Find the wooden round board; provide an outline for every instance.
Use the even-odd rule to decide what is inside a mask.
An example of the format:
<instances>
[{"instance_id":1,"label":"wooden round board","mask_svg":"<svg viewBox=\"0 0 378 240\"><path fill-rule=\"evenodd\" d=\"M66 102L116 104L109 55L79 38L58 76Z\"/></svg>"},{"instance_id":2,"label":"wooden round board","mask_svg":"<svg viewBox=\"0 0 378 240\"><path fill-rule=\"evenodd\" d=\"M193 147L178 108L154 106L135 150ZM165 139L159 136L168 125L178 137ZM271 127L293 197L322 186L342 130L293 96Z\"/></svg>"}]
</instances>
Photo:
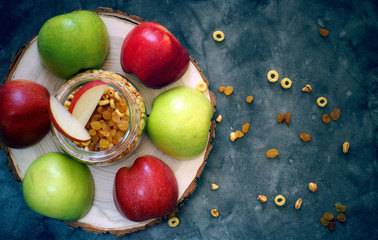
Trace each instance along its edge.
<instances>
[{"instance_id":1,"label":"wooden round board","mask_svg":"<svg viewBox=\"0 0 378 240\"><path fill-rule=\"evenodd\" d=\"M95 195L93 204L87 215L76 222L66 222L71 226L76 228L80 227L88 232L103 233L109 232L114 235L119 236L135 231L140 230L159 222L162 218L148 220L143 222L134 222L124 218L116 210L113 200L113 184L116 171L121 167L126 166L130 167L138 156L152 155L161 159L171 167L177 179L179 187L179 197L176 207L168 216L175 214L181 202L195 191L196 185L196 180L202 172L208 155L212 147L211 142L214 136L215 123L212 121L210 128L208 145L204 152L194 159L183 161L172 158L164 154L151 143L145 134L141 142L132 155L120 162L109 166L89 166L95 182ZM186 86L194 88L199 81L208 82L195 61L191 59L188 70L181 79L170 85L160 89L150 89L146 87L138 80L136 76L124 73L120 64L120 55L122 42L129 31L144 20L121 12L114 12L106 7L94 11L102 18L108 30L110 45L108 55L102 69L122 74L128 78L140 91L145 100L147 113L151 111L153 99L160 93L177 86ZM24 79L36 82L45 86L51 94L55 94L66 81L55 76L42 66L39 57L37 47L37 37L35 37L16 55L10 69L10 73L6 81L17 79ZM62 151L50 132L47 136L38 143L28 148L18 149L4 148L9 154L9 167L17 180L22 181L24 174L31 163L40 156L49 152L62 152ZM205 94L215 109L215 95L208 90Z\"/></svg>"}]
</instances>

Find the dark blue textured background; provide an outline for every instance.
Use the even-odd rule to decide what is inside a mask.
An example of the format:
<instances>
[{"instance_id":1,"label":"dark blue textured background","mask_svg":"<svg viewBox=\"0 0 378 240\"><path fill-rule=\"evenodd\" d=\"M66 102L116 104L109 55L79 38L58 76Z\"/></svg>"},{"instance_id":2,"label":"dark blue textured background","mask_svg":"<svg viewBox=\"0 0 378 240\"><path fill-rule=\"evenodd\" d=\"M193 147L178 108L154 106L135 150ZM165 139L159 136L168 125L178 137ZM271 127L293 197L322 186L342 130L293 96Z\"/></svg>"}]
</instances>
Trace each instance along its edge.
<instances>
[{"instance_id":1,"label":"dark blue textured background","mask_svg":"<svg viewBox=\"0 0 378 240\"><path fill-rule=\"evenodd\" d=\"M377 85L378 75L378 1L351 0L347 1L254 1L250 0L224 1L148 1L144 0L126 1L80 1L38 0L12 1L0 0L0 76L3 81L9 73L8 67L14 54L37 33L46 20L56 15L79 9L95 9L101 6L108 7L141 17L146 20L159 22L168 28L196 60L210 83L210 88L217 96L217 111L215 115L223 114L223 122L217 125L213 149L193 195L185 201L178 214L181 222L177 228L169 228L165 220L151 228L127 235L125 239L370 239L378 237L377 125L378 115ZM62 222L41 216L28 209L23 200L21 185L15 181L7 168L6 154L1 151L0 182L1 189L0 200L0 239L114 239L110 234L98 235L78 229L72 229ZM332 234L318 222L324 211L335 212L332 205L339 201L347 205L347 222L343 224L336 223L336 230ZM270 84L266 79L266 73L272 69L277 70L282 78L287 76L293 80L293 88L284 91L278 83ZM244 122L251 122L251 130L247 135L233 143L229 139L229 133L240 128ZM340 108L342 113L339 120L326 125L321 122L322 113L328 113L335 107ZM292 122L289 126L275 123L275 114L290 111L292 115ZM270 148L277 148L281 151L278 159L266 160L265 151ZM287 199L286 206L279 208L274 205L273 197L282 193ZM216 30L222 30L227 37L223 43L214 42L211 35ZM216 90L220 86L234 86L234 93L227 97ZM314 137L310 143L302 143L297 136L302 132L308 132ZM321 109L314 104L320 95L328 98L328 105ZM350 154L344 155L341 151L341 145L348 140L351 145ZM310 181L318 183L318 191L314 193L308 192L307 185ZM299 211L294 209L293 204L299 197L303 197L303 205ZM321 37L317 31L321 27L328 29L331 34L326 38ZM268 196L269 202L262 204L256 200L259 193ZM302 93L301 88L310 83L314 89L311 94ZM209 213L212 208L219 208L220 218L212 218ZM220 185L219 191L211 191L209 185L214 182ZM255 99L250 105L245 102L246 95L253 95Z\"/></svg>"}]
</instances>

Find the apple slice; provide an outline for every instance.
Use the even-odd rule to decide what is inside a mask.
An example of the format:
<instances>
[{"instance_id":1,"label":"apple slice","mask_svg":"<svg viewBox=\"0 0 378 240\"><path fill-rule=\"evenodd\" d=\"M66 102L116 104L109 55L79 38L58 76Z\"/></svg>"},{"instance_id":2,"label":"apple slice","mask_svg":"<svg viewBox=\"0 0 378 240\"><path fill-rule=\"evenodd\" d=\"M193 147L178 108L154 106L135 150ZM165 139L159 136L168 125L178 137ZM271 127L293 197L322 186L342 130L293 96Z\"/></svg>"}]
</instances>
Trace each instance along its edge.
<instances>
[{"instance_id":1,"label":"apple slice","mask_svg":"<svg viewBox=\"0 0 378 240\"><path fill-rule=\"evenodd\" d=\"M107 83L99 80L95 80L87 83L80 88L75 94L70 106L69 111L72 115L75 118L85 127L91 116L96 108L99 101L107 88Z\"/></svg>"},{"instance_id":2,"label":"apple slice","mask_svg":"<svg viewBox=\"0 0 378 240\"><path fill-rule=\"evenodd\" d=\"M64 108L64 107L54 96L50 95L49 106L49 113L50 119L53 124L57 129L60 132L67 137L71 139L76 141L83 142L87 141L91 139L91 137L88 132L85 128L78 120L74 118L68 110Z\"/></svg>"}]
</instances>

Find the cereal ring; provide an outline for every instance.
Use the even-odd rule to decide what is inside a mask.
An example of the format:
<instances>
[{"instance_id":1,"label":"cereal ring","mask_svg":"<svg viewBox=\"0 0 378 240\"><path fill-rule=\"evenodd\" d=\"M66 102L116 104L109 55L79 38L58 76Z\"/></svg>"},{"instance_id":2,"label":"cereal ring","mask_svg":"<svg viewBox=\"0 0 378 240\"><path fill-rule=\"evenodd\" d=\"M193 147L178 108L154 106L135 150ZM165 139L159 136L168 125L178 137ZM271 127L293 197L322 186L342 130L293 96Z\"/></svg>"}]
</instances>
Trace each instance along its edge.
<instances>
[{"instance_id":1,"label":"cereal ring","mask_svg":"<svg viewBox=\"0 0 378 240\"><path fill-rule=\"evenodd\" d=\"M276 205L278 206L282 206L285 205L286 201L285 197L281 195L277 195L279 196L276 196L274 200Z\"/></svg>"},{"instance_id":2,"label":"cereal ring","mask_svg":"<svg viewBox=\"0 0 378 240\"><path fill-rule=\"evenodd\" d=\"M327 99L324 97L319 97L317 100L317 105L320 107L325 107L327 104Z\"/></svg>"},{"instance_id":3,"label":"cereal ring","mask_svg":"<svg viewBox=\"0 0 378 240\"><path fill-rule=\"evenodd\" d=\"M219 31L215 31L213 34L213 39L218 42L220 42L224 40L225 36L223 32L218 30Z\"/></svg>"},{"instance_id":4,"label":"cereal ring","mask_svg":"<svg viewBox=\"0 0 378 240\"><path fill-rule=\"evenodd\" d=\"M288 78L284 78L281 82L281 86L285 89L287 89L291 88L292 84L292 81Z\"/></svg>"},{"instance_id":5,"label":"cereal ring","mask_svg":"<svg viewBox=\"0 0 378 240\"><path fill-rule=\"evenodd\" d=\"M177 217L173 217L168 220L168 225L171 227L176 227L178 226L180 222L178 218Z\"/></svg>"},{"instance_id":6,"label":"cereal ring","mask_svg":"<svg viewBox=\"0 0 378 240\"><path fill-rule=\"evenodd\" d=\"M197 90L202 93L206 91L207 89L207 84L205 82L201 81L197 83L196 86L196 90Z\"/></svg>"},{"instance_id":7,"label":"cereal ring","mask_svg":"<svg viewBox=\"0 0 378 240\"><path fill-rule=\"evenodd\" d=\"M279 78L279 74L274 70L270 70L267 75L267 78L269 82L277 82ZM273 75L273 79L272 77Z\"/></svg>"}]
</instances>

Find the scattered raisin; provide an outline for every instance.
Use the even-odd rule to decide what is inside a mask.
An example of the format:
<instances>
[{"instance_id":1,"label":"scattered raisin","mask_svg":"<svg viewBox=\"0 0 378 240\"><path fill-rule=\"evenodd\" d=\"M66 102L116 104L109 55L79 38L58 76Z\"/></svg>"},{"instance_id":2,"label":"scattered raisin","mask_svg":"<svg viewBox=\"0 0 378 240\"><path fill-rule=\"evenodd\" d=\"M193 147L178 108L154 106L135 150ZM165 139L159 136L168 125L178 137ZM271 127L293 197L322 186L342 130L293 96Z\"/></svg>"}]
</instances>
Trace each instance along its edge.
<instances>
[{"instance_id":1,"label":"scattered raisin","mask_svg":"<svg viewBox=\"0 0 378 240\"><path fill-rule=\"evenodd\" d=\"M311 181L308 185L309 190L312 192L316 192L317 190L317 184L312 182Z\"/></svg>"},{"instance_id":2,"label":"scattered raisin","mask_svg":"<svg viewBox=\"0 0 378 240\"><path fill-rule=\"evenodd\" d=\"M300 136L301 139L305 142L307 142L311 140L311 135L305 133L301 133Z\"/></svg>"},{"instance_id":3,"label":"scattered raisin","mask_svg":"<svg viewBox=\"0 0 378 240\"><path fill-rule=\"evenodd\" d=\"M341 213L339 213L336 218L339 220L337 221L344 222L346 221L346 217L345 214Z\"/></svg>"},{"instance_id":4,"label":"scattered raisin","mask_svg":"<svg viewBox=\"0 0 378 240\"><path fill-rule=\"evenodd\" d=\"M341 110L339 108L335 108L335 109L331 111L330 116L333 121L334 121L338 120L341 114Z\"/></svg>"},{"instance_id":5,"label":"scattered raisin","mask_svg":"<svg viewBox=\"0 0 378 240\"><path fill-rule=\"evenodd\" d=\"M328 220L332 220L334 217L334 215L332 213L326 212L323 214L323 218Z\"/></svg>"},{"instance_id":6,"label":"scattered raisin","mask_svg":"<svg viewBox=\"0 0 378 240\"><path fill-rule=\"evenodd\" d=\"M219 92L222 93L224 92L226 88L224 86L220 86L218 89Z\"/></svg>"},{"instance_id":7,"label":"scattered raisin","mask_svg":"<svg viewBox=\"0 0 378 240\"><path fill-rule=\"evenodd\" d=\"M350 144L349 142L345 142L342 147L342 150L344 154L347 154L349 152Z\"/></svg>"},{"instance_id":8,"label":"scattered raisin","mask_svg":"<svg viewBox=\"0 0 378 240\"><path fill-rule=\"evenodd\" d=\"M279 151L276 149L269 149L266 153L267 158L273 158L279 155Z\"/></svg>"},{"instance_id":9,"label":"scattered raisin","mask_svg":"<svg viewBox=\"0 0 378 240\"><path fill-rule=\"evenodd\" d=\"M237 138L240 138L244 136L244 133L242 131L238 130L235 132Z\"/></svg>"},{"instance_id":10,"label":"scattered raisin","mask_svg":"<svg viewBox=\"0 0 378 240\"><path fill-rule=\"evenodd\" d=\"M248 122L242 125L242 132L245 133L243 134L248 133L250 126L250 125Z\"/></svg>"},{"instance_id":11,"label":"scattered raisin","mask_svg":"<svg viewBox=\"0 0 378 240\"><path fill-rule=\"evenodd\" d=\"M328 227L329 231L333 232L335 229L336 224L334 220L330 220L329 223Z\"/></svg>"},{"instance_id":12,"label":"scattered raisin","mask_svg":"<svg viewBox=\"0 0 378 240\"><path fill-rule=\"evenodd\" d=\"M323 114L322 119L323 122L327 124L329 123L331 119L330 118L328 114Z\"/></svg>"},{"instance_id":13,"label":"scattered raisin","mask_svg":"<svg viewBox=\"0 0 378 240\"><path fill-rule=\"evenodd\" d=\"M319 34L324 37L327 37L329 33L330 32L326 29L322 28L319 29Z\"/></svg>"},{"instance_id":14,"label":"scattered raisin","mask_svg":"<svg viewBox=\"0 0 378 240\"><path fill-rule=\"evenodd\" d=\"M324 226L328 226L329 224L329 220L325 219L322 217L320 219L320 223Z\"/></svg>"},{"instance_id":15,"label":"scattered raisin","mask_svg":"<svg viewBox=\"0 0 378 240\"><path fill-rule=\"evenodd\" d=\"M251 103L253 100L254 99L253 96L247 96L246 101L248 102L246 103Z\"/></svg>"},{"instance_id":16,"label":"scattered raisin","mask_svg":"<svg viewBox=\"0 0 378 240\"><path fill-rule=\"evenodd\" d=\"M285 114L283 113L279 113L278 115L277 113L276 120L277 118L277 122L282 123L285 119Z\"/></svg>"},{"instance_id":17,"label":"scattered raisin","mask_svg":"<svg viewBox=\"0 0 378 240\"><path fill-rule=\"evenodd\" d=\"M336 203L335 204L335 210L338 212L346 212L347 208L344 204L343 206L340 202Z\"/></svg>"},{"instance_id":18,"label":"scattered raisin","mask_svg":"<svg viewBox=\"0 0 378 240\"><path fill-rule=\"evenodd\" d=\"M233 93L233 87L231 86L227 86L224 91L225 95L227 95L227 96Z\"/></svg>"},{"instance_id":19,"label":"scattered raisin","mask_svg":"<svg viewBox=\"0 0 378 240\"><path fill-rule=\"evenodd\" d=\"M286 124L288 124L289 126L291 119L290 112L287 112L285 116L285 120Z\"/></svg>"}]
</instances>

